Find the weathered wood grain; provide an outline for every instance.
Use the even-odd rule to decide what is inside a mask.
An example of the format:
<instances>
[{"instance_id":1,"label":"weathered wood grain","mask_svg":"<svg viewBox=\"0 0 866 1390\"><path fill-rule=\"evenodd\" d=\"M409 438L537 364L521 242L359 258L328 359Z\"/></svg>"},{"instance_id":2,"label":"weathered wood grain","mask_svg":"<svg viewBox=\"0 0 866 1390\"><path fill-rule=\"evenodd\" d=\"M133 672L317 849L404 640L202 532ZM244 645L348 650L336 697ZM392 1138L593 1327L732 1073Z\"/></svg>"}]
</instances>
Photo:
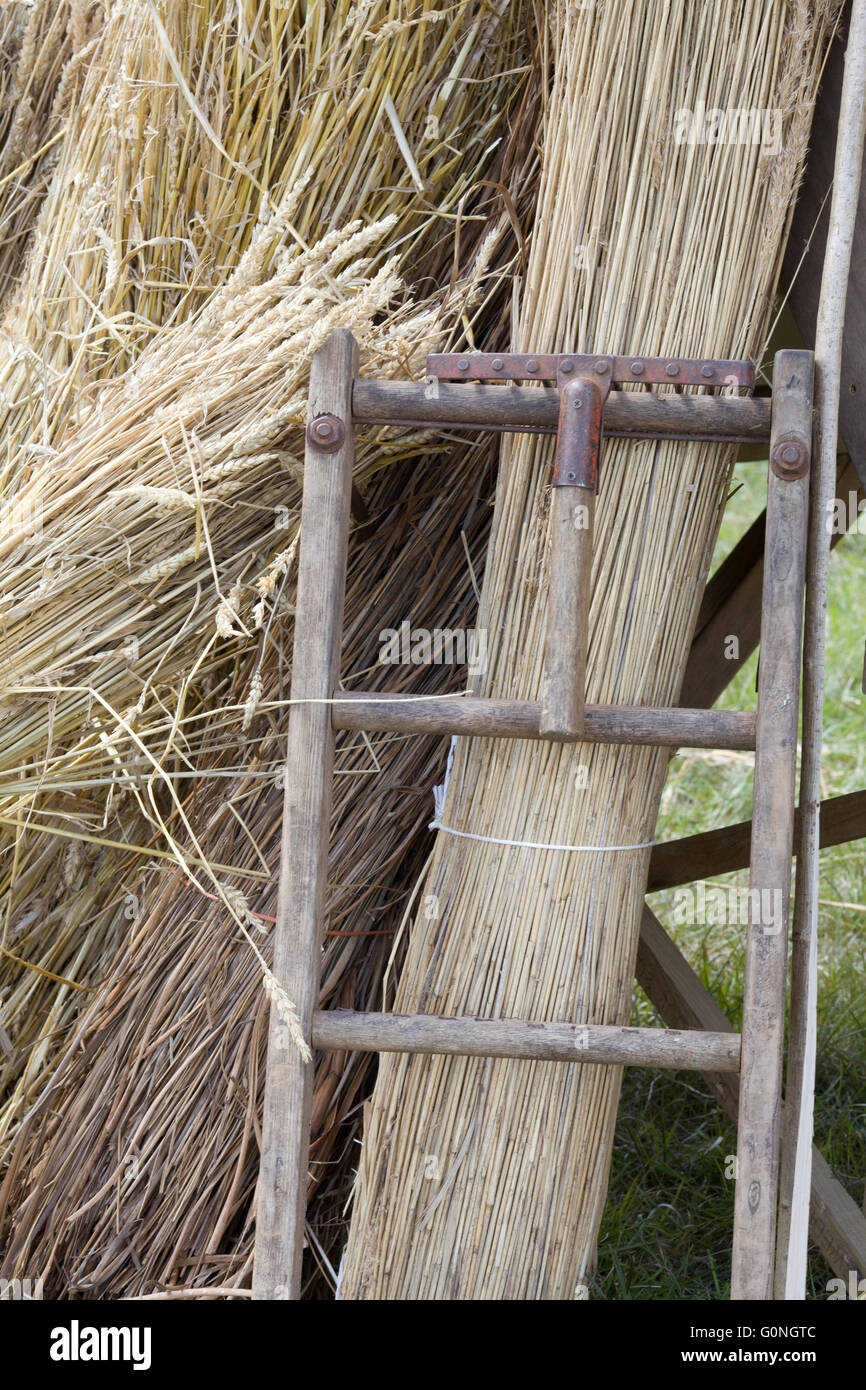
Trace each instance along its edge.
<instances>
[{"instance_id":1,"label":"weathered wood grain","mask_svg":"<svg viewBox=\"0 0 866 1390\"><path fill-rule=\"evenodd\" d=\"M520 1020L369 1013L346 1010L328 1010L313 1014L313 1042L316 1047L328 1050L383 1051L533 1059L574 1063L614 1064L701 1070L710 1067L724 1073L737 1071L740 1059L739 1036L728 1031L717 1032L524 1021Z\"/></svg>"},{"instance_id":2,"label":"weathered wood grain","mask_svg":"<svg viewBox=\"0 0 866 1390\"><path fill-rule=\"evenodd\" d=\"M744 821L709 831L657 844L651 853L647 891L652 893L747 868L749 863L752 821ZM820 848L826 848L866 837L866 791L859 791L830 798L821 803ZM795 837L799 826L799 808L795 813Z\"/></svg>"},{"instance_id":3,"label":"weathered wood grain","mask_svg":"<svg viewBox=\"0 0 866 1390\"><path fill-rule=\"evenodd\" d=\"M333 724L336 729L429 734L473 734L490 737L539 739L540 703L532 701L488 699L461 696L430 698L337 690L334 695ZM755 747L755 716L750 712L619 706L586 705L584 731L574 742L621 743L748 750Z\"/></svg>"},{"instance_id":4,"label":"weathered wood grain","mask_svg":"<svg viewBox=\"0 0 866 1390\"><path fill-rule=\"evenodd\" d=\"M746 927L746 960L731 1297L736 1300L770 1300L773 1294L779 1168L782 1065L784 1042L789 901L793 839L802 616L809 476L783 480L770 468L761 625L761 660L758 699L750 883L760 908ZM807 453L811 453L813 354L788 350L777 354L774 366L771 453L781 440L795 440Z\"/></svg>"},{"instance_id":5,"label":"weathered wood grain","mask_svg":"<svg viewBox=\"0 0 866 1390\"><path fill-rule=\"evenodd\" d=\"M585 695L589 626L590 587L592 563L592 544L595 495L592 488L563 486L552 488L551 513L551 550L542 698L539 725L542 736L569 742L580 736L584 730L586 709Z\"/></svg>"},{"instance_id":6,"label":"weathered wood grain","mask_svg":"<svg viewBox=\"0 0 866 1390\"><path fill-rule=\"evenodd\" d=\"M274 974L294 1005L305 1039L309 1039L320 986L320 958L332 790L334 736L328 699L338 681L354 450L350 417L352 380L357 368L357 347L351 334L344 330L333 333L312 360L309 398L310 418L327 412L347 422L344 444L330 454L308 443L305 460L291 695L287 754L282 847L276 927L274 934ZM262 1300L297 1298L300 1292L313 1078L312 1063L305 1063L283 1019L271 1008L257 1215L253 1286L254 1298Z\"/></svg>"},{"instance_id":7,"label":"weathered wood grain","mask_svg":"<svg viewBox=\"0 0 866 1390\"><path fill-rule=\"evenodd\" d=\"M353 411L356 422L397 421L449 422L482 428L498 428L556 433L559 409L559 392L554 388L410 382L358 378L354 386ZM605 435L658 435L671 438L740 441L767 440L770 430L770 401L764 397L741 398L613 390L607 398L604 413Z\"/></svg>"}]
</instances>

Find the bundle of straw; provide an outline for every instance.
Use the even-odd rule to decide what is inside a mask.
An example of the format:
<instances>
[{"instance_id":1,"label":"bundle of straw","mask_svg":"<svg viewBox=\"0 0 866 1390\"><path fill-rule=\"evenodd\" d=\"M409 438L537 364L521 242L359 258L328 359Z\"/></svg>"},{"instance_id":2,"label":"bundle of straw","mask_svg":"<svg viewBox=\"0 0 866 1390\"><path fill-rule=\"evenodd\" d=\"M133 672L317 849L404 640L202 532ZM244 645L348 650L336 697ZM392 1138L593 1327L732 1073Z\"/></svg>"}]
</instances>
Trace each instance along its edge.
<instances>
[{"instance_id":1,"label":"bundle of straw","mask_svg":"<svg viewBox=\"0 0 866 1390\"><path fill-rule=\"evenodd\" d=\"M85 79L52 155L53 176L14 304L0 331L0 386L8 456L15 447L52 446L87 411L95 381L117 375L161 329L194 315L237 266L255 231L275 217L273 240L260 248L263 270L286 240L301 249L361 217L366 223L396 214L391 245L402 243L408 265L450 230L461 200L485 168L505 128L509 101L519 86L517 36L503 2L483 11L464 1L442 12L423 0L405 20L388 0L260 6L255 0L169 3L150 0L132 6L107 0L104 24L86 43ZM308 192L289 225L279 224L280 200L305 178ZM54 0L38 0L28 29L56 24ZM76 2L72 15L79 28L90 7Z\"/></svg>"},{"instance_id":2,"label":"bundle of straw","mask_svg":"<svg viewBox=\"0 0 866 1390\"><path fill-rule=\"evenodd\" d=\"M6 582L4 645L10 667L4 697L2 822L14 836L13 887L16 912L4 945L19 982L5 1005L19 1039L5 1066L12 1112L42 1061L21 1046L23 1032L43 1024L36 1002L45 979L20 963L37 960L56 977L82 984L69 890L70 860L57 882L46 881L39 827L71 809L55 797L87 793L71 816L85 834L105 831L116 813L122 830L108 839L131 840L129 799L140 830L159 834L169 851L177 844L162 812L181 807L173 779L192 769L206 709L224 710L218 687L202 690L202 682L219 674L226 642L236 651L238 637L264 651L278 595L296 549L299 499L297 459L308 349L337 323L353 327L369 360L392 373L420 346L423 356L436 315L415 315L404 325L396 312L382 332L372 326L400 286L389 263L368 281L359 277L358 253L383 233L376 223L316 244L310 252L288 258L264 284L245 282L246 261L208 310L149 349L127 383L103 393L89 421L21 486L8 510L2 552ZM258 673L254 671L247 691L245 725L256 711ZM258 549L274 537L277 552L263 565ZM26 535L37 519L37 545Z\"/></svg>"},{"instance_id":3,"label":"bundle of straw","mask_svg":"<svg viewBox=\"0 0 866 1390\"><path fill-rule=\"evenodd\" d=\"M761 351L794 191L801 171L822 54L837 5L727 0L717 4L570 5L552 6L553 89L546 111L543 178L516 350L740 356ZM395 1005L399 1011L607 1023L627 1022L647 857L640 845L651 842L665 768L663 750L460 740L443 812L443 824L477 839L439 835L420 893L439 915L415 914ZM343 1298L573 1298L588 1278L607 1180L620 1070L602 1067L383 1055L368 1118L341 1290ZM675 704L728 477L730 451L715 446L611 442L605 449L596 529L588 697L594 702ZM543 650L549 444L524 438L504 449L480 623L490 631L490 661L483 694L539 700ZM781 119L779 144L677 140L677 113L748 108ZM498 840L583 850L505 847Z\"/></svg>"},{"instance_id":4,"label":"bundle of straw","mask_svg":"<svg viewBox=\"0 0 866 1390\"><path fill-rule=\"evenodd\" d=\"M297 519L299 432L309 351L328 322L352 323L364 341L395 298L396 316L373 335L399 372L435 339L437 314L414 316L400 301L396 264L383 265L382 250L402 243L404 258L423 257L489 157L485 145L514 88L513 53L481 42L494 19L467 6L425 25L422 11L398 43L381 38L389 6L339 7L323 40L324 7L285 6L276 11L270 31L255 6L148 5L111 8L60 156L15 307L7 314L0 358L7 449L3 669L12 711L0 748L9 867L5 885L4 1026L26 1029L32 1051L19 1044L7 1061L15 1078L44 1064L32 1028L56 1035L59 1020L32 1000L47 982L20 961L81 984L80 933L64 872L46 877L46 855L64 861L34 827L51 812L53 790L93 792L77 823L84 835L105 829L117 767L113 717L135 709L138 741L148 702L159 720L180 699L200 716L236 660L237 641L260 647L270 602ZM409 62L440 58L449 52L448 93L406 80ZM466 121L477 105L468 77L490 77L491 121ZM154 340L137 375L100 397L98 383L137 357ZM405 179L409 135L426 181L424 197ZM235 263L228 283L185 329L178 325ZM149 755L169 756L173 718ZM94 699L99 726L77 728ZM112 838L122 843L133 834L128 817ZM345 160L348 131L358 144L356 159ZM462 137L468 153L462 161L449 148ZM73 935L56 930L57 908ZM137 832L151 834L149 807ZM456 295L450 321L466 308ZM344 222L351 204L362 217Z\"/></svg>"},{"instance_id":5,"label":"bundle of straw","mask_svg":"<svg viewBox=\"0 0 866 1390\"><path fill-rule=\"evenodd\" d=\"M520 150L533 165L528 105L515 123L524 133L504 144L527 70L518 8L416 7L409 17L390 4L280 6L266 18L254 4L145 6L109 6L68 131L0 350L7 446L0 824L5 828L0 1034L7 1169L0 1206L10 1236L4 1269L38 1263L61 1292L72 1278L99 1292L149 1291L154 1281L215 1283L247 1261L261 1033L267 965L270 879L275 875L277 789L250 813L249 797L274 781L286 691L306 364L317 342L338 322L357 332L368 369L405 376L453 325L490 332L502 311L502 271L513 259L514 202L508 192L472 188L479 176L516 185ZM430 612L466 587L465 543L476 551L484 528L477 459L466 454L447 507L408 484L422 442L361 451L358 475L393 532L366 531L350 582L348 617L370 662L370 586L383 584L382 626L438 547L443 564L427 576ZM392 818L384 871L373 872L376 847L347 831L336 846L337 916L351 933L373 929L416 869L426 807ZM152 1198L135 1237L115 1241L118 1134L136 1132L144 1116L157 1145L127 1190L131 1209ZM325 989L365 1004L377 989L381 956L352 935L335 940ZM327 1153L351 1126L364 1067L340 1073L329 1063L317 1089ZM431 751L393 748L395 785L431 780ZM185 960L191 988L204 1008L179 1003L177 959ZM327 1185L342 1206L348 1163L341 1154ZM144 865L174 863L177 873L141 886ZM429 299L414 304L399 278L407 267ZM383 794L374 785L359 823L371 826ZM212 1033L236 1042L229 1069ZM81 1138L68 1162L70 1124ZM250 884L268 887L251 908ZM332 1254L341 1228L322 1236ZM233 1110L245 1087L245 1119Z\"/></svg>"},{"instance_id":6,"label":"bundle of straw","mask_svg":"<svg viewBox=\"0 0 866 1390\"><path fill-rule=\"evenodd\" d=\"M217 882L204 881L203 866L184 846L185 872L149 851L108 856L114 873L109 896L120 900L128 917L103 944L100 980L50 1080L28 1111L12 1153L5 1194L10 1227L4 1269L37 1268L45 1273L47 1292L93 1297L248 1284L251 1261L261 1082L268 1010L258 965L231 914L235 912L269 959L283 805L280 776L285 744L285 639L276 630L260 666L261 701L244 743L242 706L228 703L213 721L197 759L198 777L181 801ZM365 740L346 736L339 751L322 999L354 1007L376 1007L396 921L426 852L427 788L442 771L438 741L395 739L372 755ZM469 450L448 466L461 506L438 487L435 460L423 486L411 486L416 460L397 466L403 496L394 495L392 477L382 472L368 494L377 544L365 544L363 530L353 536L345 669L363 672L363 684L405 689L412 672L377 666L377 630L392 625L410 589L417 598L413 616L421 625L443 615L456 627L470 622L475 603L464 544L479 564L490 508L472 495L478 476L478 453ZM350 1187L349 1165L370 1059L330 1056L318 1067L314 1109L310 1229L311 1275L318 1263L330 1288L345 1233L341 1216ZM454 680L447 668L431 667L408 688L436 693ZM84 843L84 871L104 873L105 852ZM253 661L241 664L238 685L249 684ZM166 820L177 837L178 808Z\"/></svg>"},{"instance_id":7,"label":"bundle of straw","mask_svg":"<svg viewBox=\"0 0 866 1390\"><path fill-rule=\"evenodd\" d=\"M56 4L12 2L0 8L0 306L18 274L26 240L34 224L57 159L57 143L62 134L64 123L78 96L88 56L94 47L103 17L102 7L85 0L65 0Z\"/></svg>"}]
</instances>

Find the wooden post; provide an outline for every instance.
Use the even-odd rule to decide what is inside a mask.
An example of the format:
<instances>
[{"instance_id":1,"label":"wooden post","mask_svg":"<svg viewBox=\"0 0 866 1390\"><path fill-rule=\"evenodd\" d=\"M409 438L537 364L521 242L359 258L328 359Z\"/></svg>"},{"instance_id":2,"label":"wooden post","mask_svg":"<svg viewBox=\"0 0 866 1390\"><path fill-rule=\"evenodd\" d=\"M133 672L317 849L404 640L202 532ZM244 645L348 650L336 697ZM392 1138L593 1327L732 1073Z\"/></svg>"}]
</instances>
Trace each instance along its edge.
<instances>
[{"instance_id":1,"label":"wooden post","mask_svg":"<svg viewBox=\"0 0 866 1390\"><path fill-rule=\"evenodd\" d=\"M357 369L357 347L350 332L339 329L314 356L311 369L291 690L292 705L289 718L283 829L273 973L295 1006L305 1039L310 1040L320 984L320 958L331 807L334 739L329 699L338 683L354 451L351 408L352 383ZM284 1022L271 1008L252 1292L256 1299L286 1299L299 1297L304 1233L313 1075L313 1064L304 1062Z\"/></svg>"},{"instance_id":2,"label":"wooden post","mask_svg":"<svg viewBox=\"0 0 866 1390\"><path fill-rule=\"evenodd\" d=\"M799 679L814 360L808 352L783 351L775 359L762 614L750 879L750 917L747 938L731 1297L738 1300L769 1300L773 1296L780 1137L781 1086L785 1020L787 948L799 700Z\"/></svg>"},{"instance_id":3,"label":"wooden post","mask_svg":"<svg viewBox=\"0 0 866 1390\"><path fill-rule=\"evenodd\" d=\"M647 892L655 892L704 879L710 879L748 867L750 856L751 820L666 842L658 842L651 853ZM824 849L866 837L866 791L862 790L830 798L823 803L820 827L820 848ZM795 813L795 838L801 818L799 808ZM795 891L795 916L797 896Z\"/></svg>"}]
</instances>

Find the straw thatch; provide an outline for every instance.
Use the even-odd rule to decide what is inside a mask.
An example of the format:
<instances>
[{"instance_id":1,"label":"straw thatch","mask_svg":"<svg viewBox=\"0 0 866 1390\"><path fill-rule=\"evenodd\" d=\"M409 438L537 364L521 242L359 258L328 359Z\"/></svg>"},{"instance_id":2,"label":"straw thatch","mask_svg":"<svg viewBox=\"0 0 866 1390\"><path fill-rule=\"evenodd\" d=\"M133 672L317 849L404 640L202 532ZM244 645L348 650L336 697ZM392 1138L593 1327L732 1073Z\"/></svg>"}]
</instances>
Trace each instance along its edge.
<instances>
[{"instance_id":1,"label":"straw thatch","mask_svg":"<svg viewBox=\"0 0 866 1390\"><path fill-rule=\"evenodd\" d=\"M69 112L77 100L89 55L94 49L103 18L102 7L87 0L63 0L56 4L12 2L0 7L0 306L18 274L27 238L32 229L57 160L57 147Z\"/></svg>"},{"instance_id":2,"label":"straw thatch","mask_svg":"<svg viewBox=\"0 0 866 1390\"><path fill-rule=\"evenodd\" d=\"M0 823L5 833L1 1043L6 1174L0 1204L7 1237L4 1269L39 1267L52 1290L113 1294L242 1280L248 1259L266 964L278 830L277 778L286 691L306 364L315 345L337 323L354 328L368 369L404 376L448 330L493 332L508 302L499 268L513 264L521 166L533 166L526 39L516 7L417 7L410 20L369 4L325 6L281 6L268 21L251 5L109 7L5 327L6 506ZM431 447L412 439L361 451L358 474L374 519L355 539L348 609L358 661L375 660L375 636L420 579L430 614L464 606L486 521L478 451L454 454L452 492L414 474ZM336 917L325 992L369 1003L379 985L389 920L416 871L427 807L411 787L430 784L432 749L398 743L374 765L365 742L346 754L344 832L335 845ZM319 1152L330 1161L314 1247L336 1259L352 1129L367 1065L330 1060L317 1078ZM413 303L399 278L409 274L426 300ZM371 627L370 596L381 585L381 618ZM385 834L376 819L393 794Z\"/></svg>"},{"instance_id":3,"label":"straw thatch","mask_svg":"<svg viewBox=\"0 0 866 1390\"><path fill-rule=\"evenodd\" d=\"M168 863L141 874L128 855L129 870L113 883L113 896L131 904L126 929L103 941L102 981L39 1104L30 1110L14 1154L32 1169L17 1173L16 1200L25 1196L6 1255L10 1266L46 1269L49 1287L89 1296L246 1281L252 1244L251 1205L257 1171L257 1105L267 1013L258 966L217 894L204 898ZM373 758L363 740L345 738L338 759L327 948L323 964L323 998L370 1008L377 1002L395 919L424 853L422 831L429 817L426 789L442 768L436 741L394 740ZM398 470L404 496L388 503L392 480L382 475L369 495L377 544L355 535L351 558L355 602L347 626L346 665L362 671L376 663L375 631L392 623L408 589L417 593L419 621L442 610L443 592L453 595L447 617L459 625L474 602L460 531L477 560L489 513L482 496L471 502L477 457L467 452L452 478L467 503L457 510L430 479L412 489L413 461ZM230 742L241 740L241 711L236 705L215 722L199 754L199 778L183 801L207 859L232 865L219 875L221 887L265 950L274 910L282 796L279 774L286 672L283 638L268 649L262 667L262 699L241 761ZM346 1068L346 1058L331 1057L317 1073L314 1172L322 1195L310 1225L323 1257L335 1262L343 1236L338 1218L348 1191L340 1159L355 1130L352 1116L363 1093L365 1067ZM432 668L424 689L442 689L443 668ZM371 683L393 686L395 674L380 667ZM248 682L253 663L245 661L241 674Z\"/></svg>"},{"instance_id":4,"label":"straw thatch","mask_svg":"<svg viewBox=\"0 0 866 1390\"><path fill-rule=\"evenodd\" d=\"M835 5L796 3L668 4L556 6L551 17L555 70L544 135L544 171L516 349L728 356L760 355L792 200L802 165L820 63ZM577 852L505 847L482 838L560 846L641 846L652 839L666 762L663 750L513 745L479 739L458 741L443 823L481 841L439 834L420 892L439 912L414 915L394 1006L400 1011L608 1023L627 1023L648 854L640 849ZM384 1055L368 1116L341 1291L344 1298L573 1298L586 1288L606 1186L620 1078L620 1069L472 1059ZM728 476L730 451L718 447L614 443L605 452L596 526L588 699L655 705L676 702ZM482 692L502 697L539 699L542 668L549 445L525 437L505 447L480 621L490 629L490 661ZM702 106L781 113L780 142L677 142L677 112Z\"/></svg>"}]
</instances>

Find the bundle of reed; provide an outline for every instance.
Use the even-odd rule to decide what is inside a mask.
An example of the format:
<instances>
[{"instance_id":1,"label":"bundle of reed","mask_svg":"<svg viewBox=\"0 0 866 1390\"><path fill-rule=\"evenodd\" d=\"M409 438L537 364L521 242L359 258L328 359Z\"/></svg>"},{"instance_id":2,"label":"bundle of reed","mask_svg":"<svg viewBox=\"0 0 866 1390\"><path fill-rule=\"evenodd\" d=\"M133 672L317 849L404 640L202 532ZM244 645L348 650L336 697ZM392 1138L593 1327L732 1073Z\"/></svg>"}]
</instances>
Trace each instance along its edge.
<instances>
[{"instance_id":1,"label":"bundle of reed","mask_svg":"<svg viewBox=\"0 0 866 1390\"><path fill-rule=\"evenodd\" d=\"M325 6L281 7L273 43L232 47L237 6L170 6L150 34L151 67L146 74L142 26L153 7L111 11L87 79L90 119L72 125L15 312L16 342L3 367L17 394L6 418L9 449L2 816L6 829L5 920L2 967L7 1211L20 1210L7 1263L45 1239L38 1263L48 1269L56 1239L39 1216L58 1151L44 1148L47 1097L53 1115L72 1102L84 1136L94 1136L106 1094L123 1086L127 1041L158 995L176 1019L175 959L194 911L202 916L201 959L220 958L227 931L246 932L247 1013L255 1009L267 943L232 876L269 832L242 812L214 817L213 800L246 776L245 795L262 784L255 716L267 719L272 742L285 689L306 362L331 325L351 323L376 372L418 372L422 353L456 321L469 331L489 292L484 265L512 259L511 200L485 190L466 199L477 177L509 177L503 137L526 71L517 12L460 5L443 14L419 6L410 22L371 5L327 7L334 41L321 39ZM115 1293L170 1273L170 1283L238 1235L222 1219L226 1200L239 1212L250 1193L246 1176L236 1190L218 1165L201 1189L182 1186L148 1225L149 1255L128 1242L108 1260ZM201 1025L234 1014L237 978L220 970L221 1005L189 1019L191 1062L179 1075L147 1032L133 1065L178 1113L173 1081L202 1095L191 1079L206 1055ZM63 1265L94 1271L94 1232L105 1232L99 1153L79 1167L88 1219L69 1224ZM185 1172L208 1132L218 1133L226 1097L214 1097L190 1127L163 1134L164 1174ZM383 500L406 489L399 462L423 447L414 442L362 451L358 471ZM363 937L341 939L329 985L369 999L376 970ZM373 875L368 845L359 859L365 892L338 909L362 922L389 899L389 879ZM319 1089L331 1132L351 1109L363 1067L336 1084L329 1066ZM425 813L393 820L392 871L412 872ZM84 1091L71 1063L80 1037L99 1036L105 1060L97 1089ZM362 622L382 537L368 532L349 609ZM246 126L252 92L273 117L254 132L270 163L266 197ZM176 113L172 196L155 180L168 112ZM30 295L50 324L39 350L52 366L37 390L25 345L40 338ZM137 884L143 865L170 861L184 868L143 898ZM57 183L77 172L113 195L64 201ZM439 298L414 308L396 278L404 264ZM445 596L464 547L451 535L448 563L429 580ZM336 871L354 895L353 837L342 841ZM477 496L478 469L464 468L449 504ZM242 1058L256 1096L258 1025ZM222 1160L250 1163L240 1127ZM430 763L405 756L406 783ZM111 176L112 139L127 198ZM98 384L139 358L116 386ZM430 506L435 527L447 529L447 512ZM353 204L361 223L335 227ZM499 210L477 221L482 199ZM169 1058L179 1042L167 1024ZM187 76L205 72L193 95ZM51 1204L65 1201L50 1179ZM52 1142L68 1145L66 1124Z\"/></svg>"},{"instance_id":2,"label":"bundle of reed","mask_svg":"<svg viewBox=\"0 0 866 1390\"><path fill-rule=\"evenodd\" d=\"M837 5L727 0L713 6L653 0L638 6L563 3L552 9L553 89L546 111L542 184L516 350L742 356L760 354L792 201L803 161L822 54ZM399 1011L622 1024L628 1019L645 873L667 758L662 750L474 741L459 740L441 822L467 839L441 831L420 891L440 912L414 916L395 1006ZM573 1298L586 1290L606 1186L620 1078L620 1069L508 1061L384 1055L368 1115L341 1289L343 1298ZM606 445L594 547L588 698L602 703L675 704L728 477L729 449L651 442ZM487 695L538 700L544 640L549 445L525 438L504 448L480 623L489 627L490 663L481 687ZM702 115L721 108L753 112L770 141L726 138L712 114L713 139Z\"/></svg>"}]
</instances>

